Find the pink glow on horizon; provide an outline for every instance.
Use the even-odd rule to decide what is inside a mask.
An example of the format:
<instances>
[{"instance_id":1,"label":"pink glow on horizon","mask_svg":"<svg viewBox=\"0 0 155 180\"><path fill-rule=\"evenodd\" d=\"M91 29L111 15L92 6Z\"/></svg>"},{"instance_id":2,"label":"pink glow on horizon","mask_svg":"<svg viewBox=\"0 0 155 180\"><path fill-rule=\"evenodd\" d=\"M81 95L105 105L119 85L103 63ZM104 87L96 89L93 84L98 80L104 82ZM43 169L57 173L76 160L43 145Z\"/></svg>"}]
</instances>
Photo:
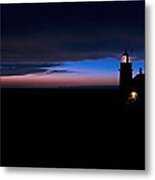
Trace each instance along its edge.
<instances>
[{"instance_id":1,"label":"pink glow on horizon","mask_svg":"<svg viewBox=\"0 0 155 180\"><path fill-rule=\"evenodd\" d=\"M111 77L95 77L91 76L87 77L81 76L77 77L73 76L66 76L68 75L60 76L35 76L27 75L23 76L22 75L18 76L2 76L1 79L1 83L2 87L29 87L27 88L35 87L39 87L37 88L44 87L60 87L79 86L90 86L107 85L117 85L117 78Z\"/></svg>"}]
</instances>

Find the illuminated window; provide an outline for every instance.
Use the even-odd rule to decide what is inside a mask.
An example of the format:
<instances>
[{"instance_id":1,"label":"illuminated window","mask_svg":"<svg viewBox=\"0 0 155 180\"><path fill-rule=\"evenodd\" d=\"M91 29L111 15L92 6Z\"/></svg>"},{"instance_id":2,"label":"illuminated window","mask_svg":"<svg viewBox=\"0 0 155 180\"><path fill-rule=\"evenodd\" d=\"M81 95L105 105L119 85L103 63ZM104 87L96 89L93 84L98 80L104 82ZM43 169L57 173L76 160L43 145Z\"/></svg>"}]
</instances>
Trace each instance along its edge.
<instances>
[{"instance_id":1,"label":"illuminated window","mask_svg":"<svg viewBox=\"0 0 155 180\"><path fill-rule=\"evenodd\" d=\"M122 63L126 63L127 62L127 58L124 54L124 56L122 56Z\"/></svg>"},{"instance_id":2,"label":"illuminated window","mask_svg":"<svg viewBox=\"0 0 155 180\"><path fill-rule=\"evenodd\" d=\"M122 63L127 63L127 55L123 55L122 58ZM128 61L130 64L131 60L131 57L129 55L128 57Z\"/></svg>"},{"instance_id":3,"label":"illuminated window","mask_svg":"<svg viewBox=\"0 0 155 180\"><path fill-rule=\"evenodd\" d=\"M129 95L129 98L128 99L132 102L136 102L138 98L138 93L136 91L132 91Z\"/></svg>"},{"instance_id":4,"label":"illuminated window","mask_svg":"<svg viewBox=\"0 0 155 180\"><path fill-rule=\"evenodd\" d=\"M128 60L129 64L131 61L131 57L129 55Z\"/></svg>"}]
</instances>

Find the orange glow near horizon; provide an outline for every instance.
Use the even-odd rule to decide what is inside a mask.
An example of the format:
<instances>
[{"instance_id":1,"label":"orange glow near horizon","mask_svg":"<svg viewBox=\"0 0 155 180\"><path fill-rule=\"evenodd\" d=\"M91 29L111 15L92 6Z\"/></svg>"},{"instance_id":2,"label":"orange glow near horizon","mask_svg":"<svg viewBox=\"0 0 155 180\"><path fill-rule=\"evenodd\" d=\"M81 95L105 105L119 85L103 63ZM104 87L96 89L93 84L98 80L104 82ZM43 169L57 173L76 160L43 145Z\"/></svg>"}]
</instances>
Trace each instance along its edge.
<instances>
[{"instance_id":1,"label":"orange glow near horizon","mask_svg":"<svg viewBox=\"0 0 155 180\"><path fill-rule=\"evenodd\" d=\"M35 76L24 76L19 75L21 76L2 76L1 79L1 83L2 87L39 87L61 87L80 86L88 86L107 85L117 85L117 79L113 77L85 77L81 76L77 77L73 76L39 76L41 77Z\"/></svg>"}]
</instances>

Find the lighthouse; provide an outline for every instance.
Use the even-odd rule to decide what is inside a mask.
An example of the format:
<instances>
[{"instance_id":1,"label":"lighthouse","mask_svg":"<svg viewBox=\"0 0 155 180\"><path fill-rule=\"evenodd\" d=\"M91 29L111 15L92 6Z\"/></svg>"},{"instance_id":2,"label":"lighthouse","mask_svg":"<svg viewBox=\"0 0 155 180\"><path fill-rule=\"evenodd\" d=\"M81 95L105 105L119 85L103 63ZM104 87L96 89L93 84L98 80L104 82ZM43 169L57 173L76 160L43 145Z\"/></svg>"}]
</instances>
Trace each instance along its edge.
<instances>
[{"instance_id":1,"label":"lighthouse","mask_svg":"<svg viewBox=\"0 0 155 180\"><path fill-rule=\"evenodd\" d=\"M125 89L131 84L132 78L132 66L131 57L129 53L128 53L126 49L125 51L122 55L121 57L120 70L120 89Z\"/></svg>"}]
</instances>

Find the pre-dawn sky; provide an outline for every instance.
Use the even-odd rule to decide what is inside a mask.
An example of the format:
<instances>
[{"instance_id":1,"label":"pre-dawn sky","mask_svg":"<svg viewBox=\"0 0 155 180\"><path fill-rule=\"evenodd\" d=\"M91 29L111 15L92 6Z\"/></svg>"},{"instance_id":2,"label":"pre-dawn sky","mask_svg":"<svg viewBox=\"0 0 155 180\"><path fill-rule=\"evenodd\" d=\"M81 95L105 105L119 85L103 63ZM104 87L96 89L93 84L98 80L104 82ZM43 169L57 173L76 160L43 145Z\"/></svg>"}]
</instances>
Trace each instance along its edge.
<instances>
[{"instance_id":1,"label":"pre-dawn sky","mask_svg":"<svg viewBox=\"0 0 155 180\"><path fill-rule=\"evenodd\" d=\"M30 87L36 84L40 84L40 87L65 86L67 84L68 86L81 85L114 85L118 84L118 73L120 58L120 56L124 49L129 49L134 48L133 54L134 68L135 72L141 66L144 70L144 1L128 1L126 2L115 2L71 3L55 3L33 4L9 4L1 6L2 15L1 16L2 21L1 38L2 42L1 51L1 75L2 85L10 86L26 86Z\"/></svg>"}]
</instances>

